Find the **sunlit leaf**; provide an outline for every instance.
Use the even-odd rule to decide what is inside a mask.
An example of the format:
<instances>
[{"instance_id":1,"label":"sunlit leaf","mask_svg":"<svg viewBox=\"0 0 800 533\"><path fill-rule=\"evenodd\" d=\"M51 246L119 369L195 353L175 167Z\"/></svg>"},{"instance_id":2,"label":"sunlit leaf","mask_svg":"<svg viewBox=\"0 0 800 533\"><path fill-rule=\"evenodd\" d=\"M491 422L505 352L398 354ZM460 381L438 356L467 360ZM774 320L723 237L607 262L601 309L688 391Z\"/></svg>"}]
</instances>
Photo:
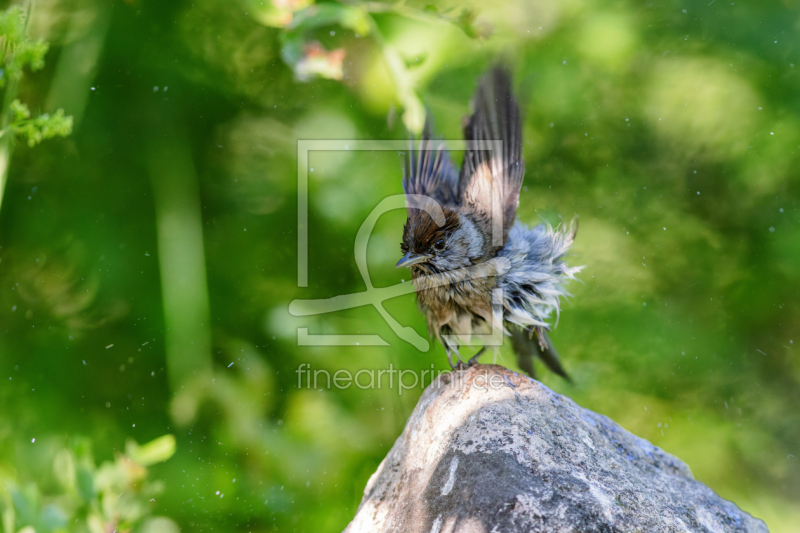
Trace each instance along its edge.
<instances>
[{"instance_id":1,"label":"sunlit leaf","mask_svg":"<svg viewBox=\"0 0 800 533\"><path fill-rule=\"evenodd\" d=\"M288 29L293 31L302 29L306 30L336 24L349 29L362 36L367 35L370 30L369 16L364 10L354 6L334 3L314 4L296 14Z\"/></svg>"},{"instance_id":2,"label":"sunlit leaf","mask_svg":"<svg viewBox=\"0 0 800 533\"><path fill-rule=\"evenodd\" d=\"M141 533L180 533L180 528L171 520L164 517L154 517L145 522L138 531Z\"/></svg>"},{"instance_id":3,"label":"sunlit leaf","mask_svg":"<svg viewBox=\"0 0 800 533\"><path fill-rule=\"evenodd\" d=\"M56 478L63 488L68 490L72 490L75 488L76 480L76 472L75 465L72 453L68 450L64 449L57 453L53 463L53 471Z\"/></svg>"},{"instance_id":4,"label":"sunlit leaf","mask_svg":"<svg viewBox=\"0 0 800 533\"><path fill-rule=\"evenodd\" d=\"M12 505L0 505L0 508L2 508L2 521L3 529L4 533L14 531L15 518L15 514L14 509ZM2 504L1 500L0 504Z\"/></svg>"},{"instance_id":5,"label":"sunlit leaf","mask_svg":"<svg viewBox=\"0 0 800 533\"><path fill-rule=\"evenodd\" d=\"M458 25L467 36L477 39L483 39L488 37L491 33L491 29L487 24L478 22L476 11L466 8L464 8L455 20Z\"/></svg>"},{"instance_id":6,"label":"sunlit leaf","mask_svg":"<svg viewBox=\"0 0 800 533\"><path fill-rule=\"evenodd\" d=\"M96 513L91 513L87 519L87 525L90 533L106 533L105 525L101 517Z\"/></svg>"},{"instance_id":7,"label":"sunlit leaf","mask_svg":"<svg viewBox=\"0 0 800 533\"><path fill-rule=\"evenodd\" d=\"M247 12L257 21L267 26L279 28L283 28L289 25L294 19L294 14L313 4L313 0L247 0Z\"/></svg>"},{"instance_id":8,"label":"sunlit leaf","mask_svg":"<svg viewBox=\"0 0 800 533\"><path fill-rule=\"evenodd\" d=\"M14 45L18 43L22 40L25 27L25 12L20 6L13 6L4 12L0 13L0 33L9 44Z\"/></svg>"},{"instance_id":9,"label":"sunlit leaf","mask_svg":"<svg viewBox=\"0 0 800 533\"><path fill-rule=\"evenodd\" d=\"M29 118L31 114L29 110L28 106L21 102L16 98L11 104L9 110L9 115L10 113L12 123L21 121Z\"/></svg>"},{"instance_id":10,"label":"sunlit leaf","mask_svg":"<svg viewBox=\"0 0 800 533\"><path fill-rule=\"evenodd\" d=\"M135 441L129 440L126 444L126 455L133 461L143 466L147 466L168 460L175 453L176 445L176 440L173 435L167 434L142 445L138 445Z\"/></svg>"},{"instance_id":11,"label":"sunlit leaf","mask_svg":"<svg viewBox=\"0 0 800 533\"><path fill-rule=\"evenodd\" d=\"M404 109L402 116L403 123L410 132L418 134L422 131L425 120L425 107L416 93L411 92L402 102Z\"/></svg>"},{"instance_id":12,"label":"sunlit leaf","mask_svg":"<svg viewBox=\"0 0 800 533\"><path fill-rule=\"evenodd\" d=\"M408 57L404 58L406 68L413 68L422 66L425 63L429 56L427 53L420 53L411 58Z\"/></svg>"}]
</instances>

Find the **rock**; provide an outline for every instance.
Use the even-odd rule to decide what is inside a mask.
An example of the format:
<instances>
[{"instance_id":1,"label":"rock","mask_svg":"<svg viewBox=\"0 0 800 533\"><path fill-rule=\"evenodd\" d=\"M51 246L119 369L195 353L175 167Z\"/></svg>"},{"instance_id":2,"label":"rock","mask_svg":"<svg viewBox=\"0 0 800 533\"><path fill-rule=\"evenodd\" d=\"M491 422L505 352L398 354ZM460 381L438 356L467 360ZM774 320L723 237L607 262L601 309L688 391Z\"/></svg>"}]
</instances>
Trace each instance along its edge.
<instances>
[{"instance_id":1,"label":"rock","mask_svg":"<svg viewBox=\"0 0 800 533\"><path fill-rule=\"evenodd\" d=\"M694 479L684 462L625 430L609 419L581 407L534 380L495 365L480 365L442 375L424 391L402 434L366 486L360 507L345 533L402 532L439 533L516 532L767 532L767 526Z\"/></svg>"}]
</instances>

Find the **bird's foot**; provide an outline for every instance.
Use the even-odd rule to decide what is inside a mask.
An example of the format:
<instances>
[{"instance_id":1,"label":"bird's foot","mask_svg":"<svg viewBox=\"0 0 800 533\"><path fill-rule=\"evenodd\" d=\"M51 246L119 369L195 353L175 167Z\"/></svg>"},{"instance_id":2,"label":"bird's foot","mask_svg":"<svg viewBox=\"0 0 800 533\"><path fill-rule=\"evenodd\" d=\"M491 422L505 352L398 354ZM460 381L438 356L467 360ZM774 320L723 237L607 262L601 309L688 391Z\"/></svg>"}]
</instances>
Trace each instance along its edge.
<instances>
[{"instance_id":1,"label":"bird's foot","mask_svg":"<svg viewBox=\"0 0 800 533\"><path fill-rule=\"evenodd\" d=\"M455 370L459 367L457 366L461 364L460 359L458 363L454 365L452 357L452 353L450 349L446 349L446 354L451 370Z\"/></svg>"},{"instance_id":2,"label":"bird's foot","mask_svg":"<svg viewBox=\"0 0 800 533\"><path fill-rule=\"evenodd\" d=\"M470 367L476 365L474 364L478 364L478 360L486 349L485 345L474 355L469 359L467 363L467 367Z\"/></svg>"},{"instance_id":3,"label":"bird's foot","mask_svg":"<svg viewBox=\"0 0 800 533\"><path fill-rule=\"evenodd\" d=\"M448 349L446 346L446 353L449 365L453 371L458 370L463 370L467 368L467 365L465 365L459 352L458 349L451 347ZM454 365L453 360L453 355L455 354L457 362Z\"/></svg>"},{"instance_id":4,"label":"bird's foot","mask_svg":"<svg viewBox=\"0 0 800 533\"><path fill-rule=\"evenodd\" d=\"M453 371L458 370L465 370L469 367L462 361L460 359L452 368Z\"/></svg>"}]
</instances>

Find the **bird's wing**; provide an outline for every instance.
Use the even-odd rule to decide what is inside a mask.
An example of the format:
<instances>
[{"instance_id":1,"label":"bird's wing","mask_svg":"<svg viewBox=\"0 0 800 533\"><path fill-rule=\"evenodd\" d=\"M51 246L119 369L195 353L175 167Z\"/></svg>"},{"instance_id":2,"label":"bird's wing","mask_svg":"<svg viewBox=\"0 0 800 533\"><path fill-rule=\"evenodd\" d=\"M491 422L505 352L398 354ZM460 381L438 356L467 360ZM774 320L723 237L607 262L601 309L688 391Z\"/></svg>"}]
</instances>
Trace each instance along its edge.
<instances>
[{"instance_id":1,"label":"bird's wing","mask_svg":"<svg viewBox=\"0 0 800 533\"><path fill-rule=\"evenodd\" d=\"M405 193L423 195L433 198L442 206L452 206L458 204L458 171L452 162L443 141L432 139L432 127L430 119L426 119L425 126L417 148L413 148L415 143L411 140L404 170L403 188Z\"/></svg>"},{"instance_id":2,"label":"bird's wing","mask_svg":"<svg viewBox=\"0 0 800 533\"><path fill-rule=\"evenodd\" d=\"M461 205L473 210L492 222L493 235L502 236L502 242L493 242L493 246L502 246L514 221L519 201L519 194L524 175L524 161L522 155L522 137L519 107L511 91L511 82L509 74L497 66L482 79L473 100L474 111L464 129L467 148L460 174L458 192Z\"/></svg>"}]
</instances>

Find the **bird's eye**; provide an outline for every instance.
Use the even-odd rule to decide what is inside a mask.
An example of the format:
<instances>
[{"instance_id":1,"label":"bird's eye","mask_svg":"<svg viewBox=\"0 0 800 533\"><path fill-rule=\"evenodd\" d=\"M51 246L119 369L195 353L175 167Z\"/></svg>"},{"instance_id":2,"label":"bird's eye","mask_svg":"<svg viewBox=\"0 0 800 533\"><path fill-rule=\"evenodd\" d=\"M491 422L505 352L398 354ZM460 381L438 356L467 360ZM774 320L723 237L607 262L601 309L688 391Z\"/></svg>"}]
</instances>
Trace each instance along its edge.
<instances>
[{"instance_id":1,"label":"bird's eye","mask_svg":"<svg viewBox=\"0 0 800 533\"><path fill-rule=\"evenodd\" d=\"M438 239L434 244L434 248L439 251L443 250L445 246L445 244L444 239Z\"/></svg>"}]
</instances>

